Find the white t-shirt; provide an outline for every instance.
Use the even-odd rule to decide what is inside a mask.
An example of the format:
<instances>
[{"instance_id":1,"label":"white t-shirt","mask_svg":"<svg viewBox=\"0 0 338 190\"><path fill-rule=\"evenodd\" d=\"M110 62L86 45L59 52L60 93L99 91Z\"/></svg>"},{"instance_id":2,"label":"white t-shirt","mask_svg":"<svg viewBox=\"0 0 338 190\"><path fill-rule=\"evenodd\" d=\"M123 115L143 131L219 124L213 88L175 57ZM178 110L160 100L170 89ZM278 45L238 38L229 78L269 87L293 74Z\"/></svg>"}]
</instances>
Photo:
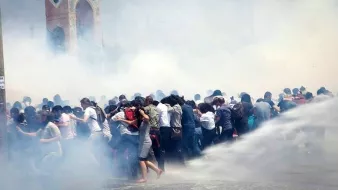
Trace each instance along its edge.
<instances>
[{"instance_id":1,"label":"white t-shirt","mask_svg":"<svg viewBox=\"0 0 338 190\"><path fill-rule=\"evenodd\" d=\"M74 133L71 123L71 121L69 115L68 115L64 113L63 112L60 118L60 123L64 124L68 124L68 126L66 127L59 127L63 139L73 139L75 135L75 131Z\"/></svg>"},{"instance_id":2,"label":"white t-shirt","mask_svg":"<svg viewBox=\"0 0 338 190\"><path fill-rule=\"evenodd\" d=\"M211 130L215 128L215 123L214 118L215 120L215 114L211 112L209 112L202 114L202 116L200 118L201 126L206 129L209 130Z\"/></svg>"},{"instance_id":3,"label":"white t-shirt","mask_svg":"<svg viewBox=\"0 0 338 190\"><path fill-rule=\"evenodd\" d=\"M157 107L157 110L159 114L159 126L162 127L170 127L170 117L168 111L168 107L165 105L161 103L159 103Z\"/></svg>"},{"instance_id":4,"label":"white t-shirt","mask_svg":"<svg viewBox=\"0 0 338 190\"><path fill-rule=\"evenodd\" d=\"M91 107L87 107L85 110L84 117L88 117L87 123L88 123L89 128L91 131L91 133L97 132L102 130L101 129L97 121L97 115L95 110Z\"/></svg>"},{"instance_id":5,"label":"white t-shirt","mask_svg":"<svg viewBox=\"0 0 338 190\"><path fill-rule=\"evenodd\" d=\"M37 136L41 139L49 139L62 136L61 135L61 133L59 129L54 123L50 122L46 125L46 127L37 131ZM51 153L55 153L60 156L62 155L62 150L60 141L55 141L53 142L47 143L43 143L41 146L41 150L43 155L45 155Z\"/></svg>"}]
</instances>

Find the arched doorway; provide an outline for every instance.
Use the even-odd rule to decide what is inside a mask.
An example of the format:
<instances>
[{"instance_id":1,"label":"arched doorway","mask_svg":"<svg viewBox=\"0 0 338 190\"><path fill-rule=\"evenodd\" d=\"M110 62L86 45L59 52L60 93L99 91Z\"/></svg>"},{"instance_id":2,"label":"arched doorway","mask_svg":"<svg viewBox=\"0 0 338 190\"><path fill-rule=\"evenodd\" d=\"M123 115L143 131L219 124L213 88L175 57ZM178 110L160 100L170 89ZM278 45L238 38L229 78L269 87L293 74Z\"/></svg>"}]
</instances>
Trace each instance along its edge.
<instances>
[{"instance_id":1,"label":"arched doorway","mask_svg":"<svg viewBox=\"0 0 338 190\"><path fill-rule=\"evenodd\" d=\"M91 6L88 2L87 0L79 0L76 6L76 18L77 34L77 38L79 42L83 41L87 42L91 42L93 41L94 33L94 17L93 10Z\"/></svg>"},{"instance_id":2,"label":"arched doorway","mask_svg":"<svg viewBox=\"0 0 338 190\"><path fill-rule=\"evenodd\" d=\"M65 50L65 34L64 29L58 26L59 27L54 28L53 31L50 32L50 40L52 48L55 52L64 52Z\"/></svg>"}]
</instances>

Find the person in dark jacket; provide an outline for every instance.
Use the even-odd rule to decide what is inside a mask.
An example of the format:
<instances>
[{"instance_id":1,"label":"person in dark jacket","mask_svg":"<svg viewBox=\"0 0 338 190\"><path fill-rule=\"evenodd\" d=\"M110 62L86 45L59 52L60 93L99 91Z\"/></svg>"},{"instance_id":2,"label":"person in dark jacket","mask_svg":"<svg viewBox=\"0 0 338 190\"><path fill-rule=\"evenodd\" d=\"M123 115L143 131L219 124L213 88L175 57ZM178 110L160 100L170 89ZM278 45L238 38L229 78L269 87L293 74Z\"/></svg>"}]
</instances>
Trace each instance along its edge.
<instances>
[{"instance_id":1,"label":"person in dark jacket","mask_svg":"<svg viewBox=\"0 0 338 190\"><path fill-rule=\"evenodd\" d=\"M212 104L217 107L215 116L215 120L216 124L217 132L219 134L219 138L220 142L224 142L231 141L233 138L234 129L232 124L231 121L231 110L229 106L226 102L224 98L221 96L217 96L213 98Z\"/></svg>"}]
</instances>

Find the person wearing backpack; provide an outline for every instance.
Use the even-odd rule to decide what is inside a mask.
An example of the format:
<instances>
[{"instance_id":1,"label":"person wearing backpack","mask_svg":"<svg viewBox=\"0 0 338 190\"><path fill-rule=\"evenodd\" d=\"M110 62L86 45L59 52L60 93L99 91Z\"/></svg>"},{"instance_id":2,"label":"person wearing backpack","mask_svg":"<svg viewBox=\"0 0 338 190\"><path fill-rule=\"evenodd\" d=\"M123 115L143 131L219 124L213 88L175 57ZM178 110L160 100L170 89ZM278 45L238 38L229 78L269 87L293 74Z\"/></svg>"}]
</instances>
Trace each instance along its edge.
<instances>
[{"instance_id":1,"label":"person wearing backpack","mask_svg":"<svg viewBox=\"0 0 338 190\"><path fill-rule=\"evenodd\" d=\"M85 123L87 123L90 130L90 135L88 139L90 141L91 149L97 162L100 164L100 161L102 157L102 149L104 144L103 139L103 133L98 121L98 116L95 109L94 109L91 101L87 98L83 98L80 102L82 107L84 111L84 118L79 118L73 115L70 115L71 119L72 119Z\"/></svg>"},{"instance_id":2,"label":"person wearing backpack","mask_svg":"<svg viewBox=\"0 0 338 190\"><path fill-rule=\"evenodd\" d=\"M244 93L241 98L241 102L240 102L235 105L234 106L231 111L232 113L232 121L233 125L236 130L238 136L241 136L249 132L249 125L248 123L249 117L253 115L253 105L251 101L251 95Z\"/></svg>"}]
</instances>

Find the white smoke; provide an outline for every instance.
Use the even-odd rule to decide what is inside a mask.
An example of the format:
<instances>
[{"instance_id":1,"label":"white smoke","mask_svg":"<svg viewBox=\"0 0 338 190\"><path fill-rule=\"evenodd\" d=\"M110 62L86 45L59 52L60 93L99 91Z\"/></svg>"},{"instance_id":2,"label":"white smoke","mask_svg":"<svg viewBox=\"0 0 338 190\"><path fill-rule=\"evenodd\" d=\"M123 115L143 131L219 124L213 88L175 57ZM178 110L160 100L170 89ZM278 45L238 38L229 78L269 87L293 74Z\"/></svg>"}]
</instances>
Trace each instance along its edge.
<instances>
[{"instance_id":1,"label":"white smoke","mask_svg":"<svg viewBox=\"0 0 338 190\"><path fill-rule=\"evenodd\" d=\"M76 101L83 96L99 96L105 94L108 98L123 93L131 95L135 92L150 93L160 89L167 92L176 89L190 98L196 92L202 93L209 89L221 89L229 95L235 95L244 90L256 96L261 96L268 89L276 95L285 87L299 87L303 85L313 92L321 86L326 86L329 90L338 91L335 72L338 68L335 62L338 57L335 51L338 47L337 1L331 0L320 1L314 0L279 1L247 0L231 1L213 0L209 1L193 0L182 1L176 0L157 1L153 0L124 2L118 1L102 0L101 12L104 43L106 47L108 56L104 57L105 63L98 61L94 64L95 69L106 68L103 75L93 71L93 65L84 64L79 58L66 56L59 58L49 56L45 43L45 26L43 2L38 1L22 5L20 10L15 8L19 1L3 2L4 28L4 41L7 84L9 100L14 101L25 95L31 95L36 104L45 96L51 97L58 92L66 99ZM35 34L32 41L30 29L33 24ZM98 57L94 60L102 60L102 57Z\"/></svg>"}]
</instances>

